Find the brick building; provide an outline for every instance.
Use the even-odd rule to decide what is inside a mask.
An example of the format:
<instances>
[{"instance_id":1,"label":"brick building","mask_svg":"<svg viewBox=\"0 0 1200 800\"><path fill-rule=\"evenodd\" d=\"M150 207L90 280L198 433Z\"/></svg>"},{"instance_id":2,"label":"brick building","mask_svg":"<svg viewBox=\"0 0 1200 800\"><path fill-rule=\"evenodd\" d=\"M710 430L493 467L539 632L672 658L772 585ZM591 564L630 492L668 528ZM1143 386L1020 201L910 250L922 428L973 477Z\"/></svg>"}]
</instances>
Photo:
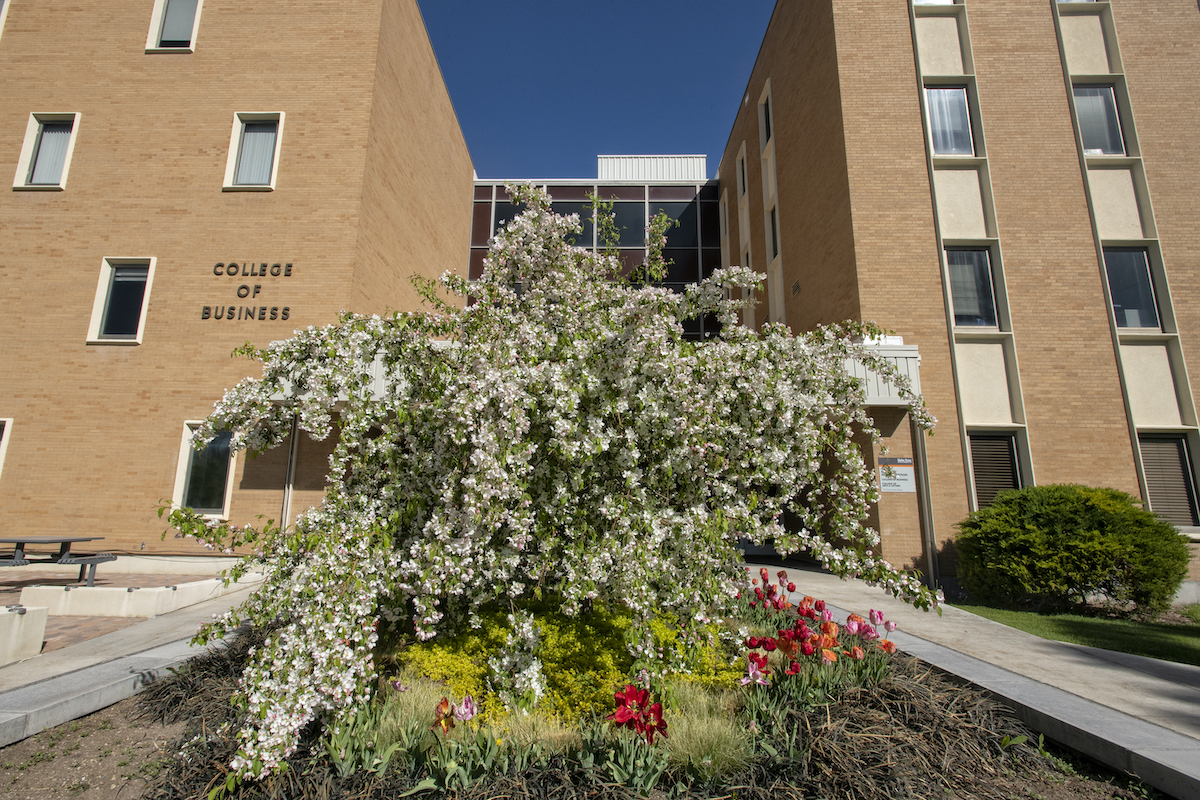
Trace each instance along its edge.
<instances>
[{"instance_id":1,"label":"brick building","mask_svg":"<svg viewBox=\"0 0 1200 800\"><path fill-rule=\"evenodd\" d=\"M1200 11L1192 0L965 0L824 0L777 4L720 165L725 263L748 263L768 276L755 324L770 318L800 329L843 319L874 320L920 351L920 386L939 425L933 438L915 438L901 412L881 406L876 415L901 478L886 485L878 513L885 557L925 569L931 549L945 553L956 522L1008 486L1067 482L1111 486L1138 496L1197 540L1195 383L1188 366L1200 351L1200 225L1194 212L1200 147L1192 136L1200 105L1178 91L1178 77L1200 69Z\"/></svg>"},{"instance_id":2,"label":"brick building","mask_svg":"<svg viewBox=\"0 0 1200 800\"><path fill-rule=\"evenodd\" d=\"M768 277L750 326L773 318L800 329L845 319L873 320L896 333L879 347L918 382L940 424L934 437L918 436L885 385L870 384L867 398L890 452L871 452L884 491L875 522L890 560L936 573L958 520L1006 486L1068 482L1118 487L1142 498L1194 537L1197 531L1195 386L1187 368L1200 343L1200 225L1192 212L1200 146L1191 136L1198 108L1176 81L1200 68L1200 11L1193 0L785 0L776 6L714 181L692 157L602 159L597 179L546 181L561 211L580 211L589 190L612 197L630 235L621 252L636 261L644 245L636 231L661 209L686 223L671 231L672 283L693 280L720 264L747 263ZM160 541L159 501L193 504L237 523L292 516L321 497L328 449L300 440L254 459L186 449L189 426L254 365L225 357L246 340L261 345L306 325L331 322L340 309L368 312L417 307L407 276L477 269L490 232L515 212L494 181L472 182L471 162L414 0L241 2L149 0L63 4L0 0L0 144L15 180L0 202L0 334L5 344L0 397L0 531L94 532L115 552L167 555L199 553L186 542ZM705 319L690 333L711 335Z\"/></svg>"},{"instance_id":3,"label":"brick building","mask_svg":"<svg viewBox=\"0 0 1200 800\"><path fill-rule=\"evenodd\" d=\"M332 322L341 308L368 313L416 308L409 275L434 276L463 262L470 224L472 165L415 0L307 0L220 2L213 0L86 0L71 4L5 0L0 7L0 158L15 180L0 197L0 340L4 341L0 393L0 531L98 534L115 553L203 554L187 542L160 539L159 501L187 502L241 523L303 509L320 499L327 465L325 445L305 440L254 459L224 457L217 446L196 457L184 446L189 424L205 417L226 388L255 371L254 363L227 357L242 342L264 345L306 325Z\"/></svg>"}]
</instances>

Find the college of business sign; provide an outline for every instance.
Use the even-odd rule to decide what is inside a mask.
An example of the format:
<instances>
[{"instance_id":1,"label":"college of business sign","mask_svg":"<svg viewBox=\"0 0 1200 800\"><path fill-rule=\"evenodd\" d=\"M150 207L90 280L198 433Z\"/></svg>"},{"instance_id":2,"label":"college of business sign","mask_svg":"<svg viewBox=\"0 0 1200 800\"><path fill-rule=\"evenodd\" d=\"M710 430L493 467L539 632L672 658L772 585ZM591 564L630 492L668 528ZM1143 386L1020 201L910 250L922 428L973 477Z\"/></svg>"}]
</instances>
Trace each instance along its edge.
<instances>
[{"instance_id":1,"label":"college of business sign","mask_svg":"<svg viewBox=\"0 0 1200 800\"><path fill-rule=\"evenodd\" d=\"M213 268L214 276L230 279L228 284L238 300L238 305L204 305L201 309L201 320L274 320L285 321L289 319L291 312L290 306L260 305L278 281L292 277L294 265L290 262L262 263L233 261L217 263ZM244 305L245 300L254 303L249 306Z\"/></svg>"}]
</instances>

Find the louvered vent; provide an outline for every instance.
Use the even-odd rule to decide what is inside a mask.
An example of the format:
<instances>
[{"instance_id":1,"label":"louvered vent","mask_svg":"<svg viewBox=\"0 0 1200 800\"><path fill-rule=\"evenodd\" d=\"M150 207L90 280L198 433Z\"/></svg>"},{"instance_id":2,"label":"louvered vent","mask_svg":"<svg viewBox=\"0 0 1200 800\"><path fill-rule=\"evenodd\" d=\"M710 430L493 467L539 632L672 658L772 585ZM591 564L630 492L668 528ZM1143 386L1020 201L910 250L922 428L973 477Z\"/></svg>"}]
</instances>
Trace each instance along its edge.
<instances>
[{"instance_id":1,"label":"louvered vent","mask_svg":"<svg viewBox=\"0 0 1200 800\"><path fill-rule=\"evenodd\" d=\"M1193 526L1198 525L1195 489L1186 442L1183 436L1169 436L1141 435L1139 441L1151 508L1157 515L1176 525Z\"/></svg>"},{"instance_id":2,"label":"louvered vent","mask_svg":"<svg viewBox=\"0 0 1200 800\"><path fill-rule=\"evenodd\" d=\"M799 278L791 285L791 296L794 297L800 293L801 288Z\"/></svg>"},{"instance_id":3,"label":"louvered vent","mask_svg":"<svg viewBox=\"0 0 1200 800\"><path fill-rule=\"evenodd\" d=\"M1015 437L1010 434L974 434L969 436L972 465L978 505L981 509L991 504L1000 491L1020 488L1020 480L1016 460Z\"/></svg>"}]
</instances>

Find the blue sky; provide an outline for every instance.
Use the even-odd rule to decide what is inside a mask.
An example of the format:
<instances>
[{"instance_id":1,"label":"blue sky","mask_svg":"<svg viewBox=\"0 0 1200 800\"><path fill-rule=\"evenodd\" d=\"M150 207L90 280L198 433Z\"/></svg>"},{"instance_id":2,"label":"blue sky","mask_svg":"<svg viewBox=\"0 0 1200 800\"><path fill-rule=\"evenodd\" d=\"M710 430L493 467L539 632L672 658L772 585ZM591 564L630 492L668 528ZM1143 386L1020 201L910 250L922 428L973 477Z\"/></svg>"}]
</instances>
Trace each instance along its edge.
<instances>
[{"instance_id":1,"label":"blue sky","mask_svg":"<svg viewBox=\"0 0 1200 800\"><path fill-rule=\"evenodd\" d=\"M709 176L714 174L776 0L593 0L584 3L577 0L418 0L476 169L481 178L595 178L597 154L707 154Z\"/></svg>"}]
</instances>

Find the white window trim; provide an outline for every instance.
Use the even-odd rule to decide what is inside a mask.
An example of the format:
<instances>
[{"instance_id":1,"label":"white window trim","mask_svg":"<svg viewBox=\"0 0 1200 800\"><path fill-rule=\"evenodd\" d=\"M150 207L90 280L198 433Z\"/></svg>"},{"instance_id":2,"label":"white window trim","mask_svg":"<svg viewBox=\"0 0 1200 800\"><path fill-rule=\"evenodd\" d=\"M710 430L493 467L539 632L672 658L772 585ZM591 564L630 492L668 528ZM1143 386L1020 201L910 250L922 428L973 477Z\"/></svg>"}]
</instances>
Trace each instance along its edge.
<instances>
[{"instance_id":1,"label":"white window trim","mask_svg":"<svg viewBox=\"0 0 1200 800\"><path fill-rule=\"evenodd\" d=\"M768 282L768 304L771 322L782 324L786 324L786 312L781 262L777 257L768 268L767 272Z\"/></svg>"},{"instance_id":2,"label":"white window trim","mask_svg":"<svg viewBox=\"0 0 1200 800\"><path fill-rule=\"evenodd\" d=\"M285 118L285 112L238 112L234 114L230 143L222 191L275 191L276 181L281 150ZM234 184L242 137L245 122L273 121L277 122L275 147L269 184Z\"/></svg>"},{"instance_id":3,"label":"white window trim","mask_svg":"<svg viewBox=\"0 0 1200 800\"><path fill-rule=\"evenodd\" d=\"M106 258L102 260L100 273L87 335L87 344L119 345L141 345L155 270L156 257ZM104 318L113 275L115 268L122 266L147 266L147 274L140 315L135 338L106 338L101 335L100 330Z\"/></svg>"},{"instance_id":4,"label":"white window trim","mask_svg":"<svg viewBox=\"0 0 1200 800\"><path fill-rule=\"evenodd\" d=\"M189 420L184 423L179 453L173 496L173 508L183 508L189 469L192 455L195 450L193 436L197 428L202 424L202 420ZM200 515L206 519L221 521L228 521L235 476L236 458L236 451L231 450L222 510L220 514L207 513Z\"/></svg>"},{"instance_id":5,"label":"white window trim","mask_svg":"<svg viewBox=\"0 0 1200 800\"><path fill-rule=\"evenodd\" d=\"M194 53L200 22L203 0L197 0L197 3L189 47L160 47L159 42L166 8L167 0L154 0L154 3L146 45L145 53Z\"/></svg>"},{"instance_id":6,"label":"white window trim","mask_svg":"<svg viewBox=\"0 0 1200 800\"><path fill-rule=\"evenodd\" d=\"M0 473L2 473L6 453L12 432L13 422L13 418L0 418L0 426L2 426L2 430L0 430Z\"/></svg>"},{"instance_id":7,"label":"white window trim","mask_svg":"<svg viewBox=\"0 0 1200 800\"><path fill-rule=\"evenodd\" d=\"M61 191L65 188L82 115L76 112L36 113L30 114L19 160L13 183L13 190L30 191ZM64 159L61 178L58 184L40 184L32 185L28 183L34 151L37 144L42 123L63 122L72 122L72 129Z\"/></svg>"},{"instance_id":8,"label":"white window trim","mask_svg":"<svg viewBox=\"0 0 1200 800\"><path fill-rule=\"evenodd\" d=\"M770 78L767 78L763 89L759 97L757 110L759 127L760 151L765 151L774 138L775 126L775 117L772 99ZM770 122L771 136L767 137L767 111L769 107L771 113Z\"/></svg>"},{"instance_id":9,"label":"white window trim","mask_svg":"<svg viewBox=\"0 0 1200 800\"><path fill-rule=\"evenodd\" d=\"M11 4L11 0L0 0L0 37L2 37L5 22L8 11Z\"/></svg>"}]
</instances>

